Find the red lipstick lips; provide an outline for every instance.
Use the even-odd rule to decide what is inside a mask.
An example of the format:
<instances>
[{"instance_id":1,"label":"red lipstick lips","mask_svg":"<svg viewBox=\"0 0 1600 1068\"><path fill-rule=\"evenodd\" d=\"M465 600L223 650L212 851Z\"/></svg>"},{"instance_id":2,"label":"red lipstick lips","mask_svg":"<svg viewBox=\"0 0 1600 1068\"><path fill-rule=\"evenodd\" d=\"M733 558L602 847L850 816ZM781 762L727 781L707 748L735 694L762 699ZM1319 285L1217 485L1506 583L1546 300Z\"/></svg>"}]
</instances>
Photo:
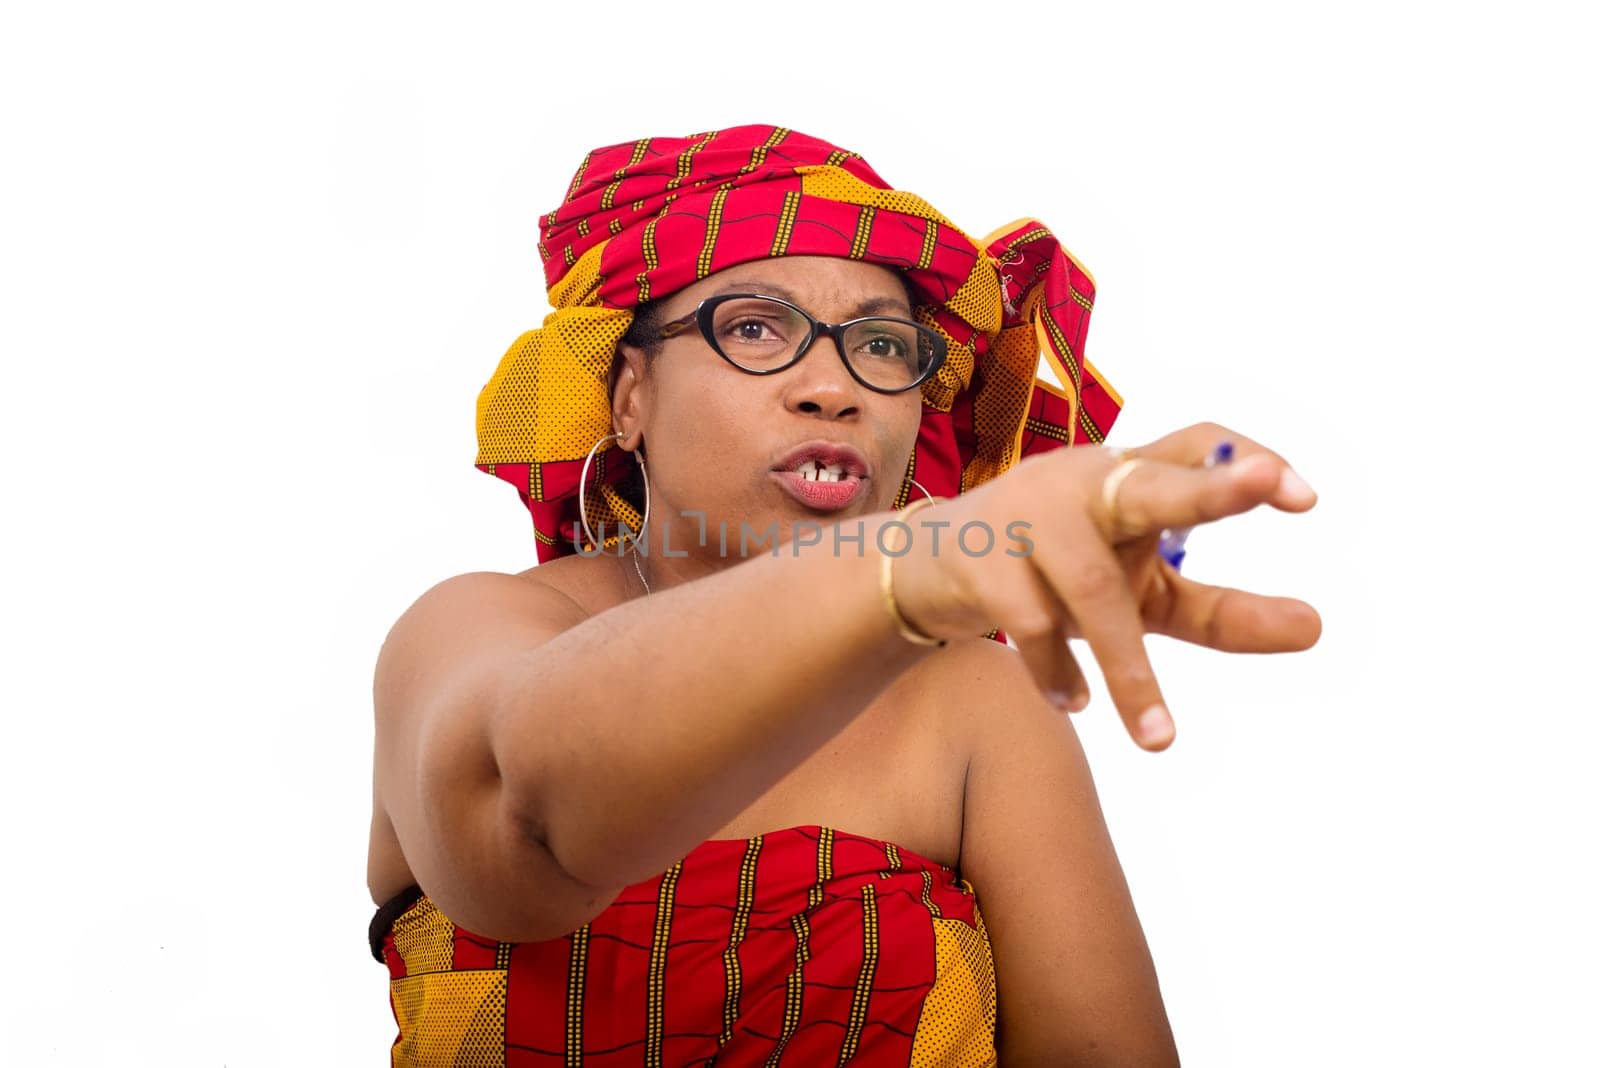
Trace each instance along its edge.
<instances>
[{"instance_id":1,"label":"red lipstick lips","mask_svg":"<svg viewBox=\"0 0 1600 1068\"><path fill-rule=\"evenodd\" d=\"M805 443L790 451L773 469L773 475L790 494L808 507L825 511L840 510L853 502L861 495L865 479L870 477L868 465L860 452L852 447L838 443L819 440Z\"/></svg>"}]
</instances>

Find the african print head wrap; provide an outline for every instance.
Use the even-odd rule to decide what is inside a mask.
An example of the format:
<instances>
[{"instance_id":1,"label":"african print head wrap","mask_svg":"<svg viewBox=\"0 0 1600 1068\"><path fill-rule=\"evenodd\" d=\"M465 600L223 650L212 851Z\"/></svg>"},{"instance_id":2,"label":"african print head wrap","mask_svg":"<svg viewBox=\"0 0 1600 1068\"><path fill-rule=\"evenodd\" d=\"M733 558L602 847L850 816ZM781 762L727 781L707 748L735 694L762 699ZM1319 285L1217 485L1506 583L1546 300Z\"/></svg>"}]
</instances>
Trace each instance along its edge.
<instances>
[{"instance_id":1,"label":"african print head wrap","mask_svg":"<svg viewBox=\"0 0 1600 1068\"><path fill-rule=\"evenodd\" d=\"M632 310L739 263L788 255L828 255L880 264L901 271L912 289L915 317L942 332L950 343L946 362L923 386L921 427L895 506L906 504L912 477L936 496L951 496L985 483L1031 453L1073 444L1100 444L1122 408L1121 398L1082 355L1095 292L1093 279L1042 223L1026 218L975 242L918 196L893 189L857 154L786 128L750 125L679 138L650 138L594 149L582 162L561 205L540 219L540 246L553 313L513 343L477 399L477 467L515 485L533 520L539 562L574 552L579 477L586 455L612 428L607 376L617 347L633 319ZM637 469L632 455L608 441L591 461L585 497L592 529L639 528L643 516L616 487ZM1050 361L1062 387L1036 377L1041 353Z\"/></svg>"}]
</instances>

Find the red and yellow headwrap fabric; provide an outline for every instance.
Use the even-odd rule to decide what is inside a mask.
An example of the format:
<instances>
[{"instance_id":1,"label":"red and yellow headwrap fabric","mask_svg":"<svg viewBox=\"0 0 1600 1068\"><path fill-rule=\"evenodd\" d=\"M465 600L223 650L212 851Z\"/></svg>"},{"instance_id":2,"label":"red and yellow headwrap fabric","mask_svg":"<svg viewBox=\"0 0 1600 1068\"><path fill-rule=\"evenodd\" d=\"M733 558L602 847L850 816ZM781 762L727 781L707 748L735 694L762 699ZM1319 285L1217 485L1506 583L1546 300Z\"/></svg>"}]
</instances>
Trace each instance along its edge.
<instances>
[{"instance_id":1,"label":"red and yellow headwrap fabric","mask_svg":"<svg viewBox=\"0 0 1600 1068\"><path fill-rule=\"evenodd\" d=\"M946 334L950 350L943 366L921 386L924 416L906 474L936 496L952 496L995 478L1028 454L1067 445L1102 442L1123 406L1121 398L1082 355L1095 292L1093 279L1042 223L1026 218L975 242L917 195L891 189L859 155L790 129L752 125L680 138L651 138L595 149L581 163L563 203L540 220L541 249L553 314L513 343L477 399L477 467L515 485L532 515L539 562L577 551L578 481L587 453L612 430L608 385L610 364L639 304L660 299L734 264L787 255L826 255L876 263L902 272L912 290L916 317ZM633 456L607 441L591 462L585 495L591 529L640 528L642 515L615 487L635 472ZM1062 389L1036 377L1041 353L1051 362ZM908 480L895 503L907 503Z\"/></svg>"}]
</instances>

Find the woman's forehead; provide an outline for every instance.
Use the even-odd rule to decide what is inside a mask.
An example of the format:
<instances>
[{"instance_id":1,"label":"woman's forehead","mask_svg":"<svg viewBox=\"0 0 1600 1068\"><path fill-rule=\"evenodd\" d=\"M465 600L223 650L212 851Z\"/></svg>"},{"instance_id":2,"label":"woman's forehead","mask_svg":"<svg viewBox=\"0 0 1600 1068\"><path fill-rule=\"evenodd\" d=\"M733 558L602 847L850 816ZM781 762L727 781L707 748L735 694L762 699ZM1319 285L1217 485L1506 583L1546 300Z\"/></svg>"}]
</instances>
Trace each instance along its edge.
<instances>
[{"instance_id":1,"label":"woman's forehead","mask_svg":"<svg viewBox=\"0 0 1600 1068\"><path fill-rule=\"evenodd\" d=\"M810 256L789 256L740 264L715 273L673 296L672 305L691 309L702 300L722 293L740 291L756 292L781 297L803 307L816 303L847 309L870 304L878 307L888 300L909 310L909 287L900 273L880 265L834 257Z\"/></svg>"}]
</instances>

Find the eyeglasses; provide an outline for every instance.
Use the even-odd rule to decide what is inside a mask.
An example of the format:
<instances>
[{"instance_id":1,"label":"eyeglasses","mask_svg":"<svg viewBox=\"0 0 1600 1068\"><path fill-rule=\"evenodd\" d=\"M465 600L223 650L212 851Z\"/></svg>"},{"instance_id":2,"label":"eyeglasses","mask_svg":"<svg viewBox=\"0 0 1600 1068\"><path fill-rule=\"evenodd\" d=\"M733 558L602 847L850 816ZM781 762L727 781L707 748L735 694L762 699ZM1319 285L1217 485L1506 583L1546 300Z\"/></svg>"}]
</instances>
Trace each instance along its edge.
<instances>
[{"instance_id":1,"label":"eyeglasses","mask_svg":"<svg viewBox=\"0 0 1600 1068\"><path fill-rule=\"evenodd\" d=\"M696 324L712 349L740 370L757 375L777 374L803 359L818 336L832 336L850 375L863 386L879 393L900 393L920 385L942 365L947 353L947 340L933 328L902 318L870 316L838 324L822 323L786 300L758 294L730 293L707 298L690 314L663 325L657 335L664 340L677 336Z\"/></svg>"}]
</instances>

